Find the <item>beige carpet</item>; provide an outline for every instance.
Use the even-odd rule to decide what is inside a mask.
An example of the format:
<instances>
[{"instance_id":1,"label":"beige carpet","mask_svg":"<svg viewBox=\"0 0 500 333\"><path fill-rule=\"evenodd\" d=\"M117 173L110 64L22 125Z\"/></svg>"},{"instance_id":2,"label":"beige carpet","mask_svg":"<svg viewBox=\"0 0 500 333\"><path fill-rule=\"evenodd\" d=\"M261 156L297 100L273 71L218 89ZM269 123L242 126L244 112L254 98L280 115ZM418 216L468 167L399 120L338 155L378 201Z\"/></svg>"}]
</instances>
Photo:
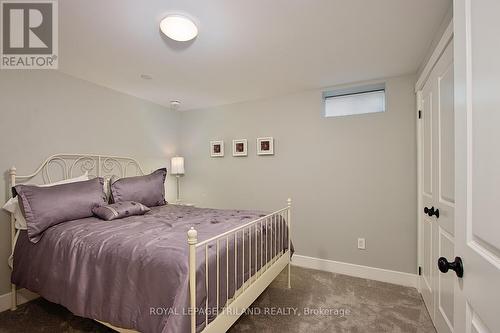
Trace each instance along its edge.
<instances>
[{"instance_id":1,"label":"beige carpet","mask_svg":"<svg viewBox=\"0 0 500 333\"><path fill-rule=\"evenodd\" d=\"M368 280L296 267L292 267L292 289L287 289L285 272L258 298L249 311L253 311L253 315L248 314L241 317L231 329L229 333L252 332L299 332L304 333L327 332L435 332L434 328L421 298L416 289ZM41 298L20 306L15 312L7 311L0 313L0 333L37 332L69 332L73 333L90 332L113 332L107 328L93 321L75 316L62 307L48 302Z\"/></svg>"},{"instance_id":2,"label":"beige carpet","mask_svg":"<svg viewBox=\"0 0 500 333\"><path fill-rule=\"evenodd\" d=\"M322 332L436 332L420 295L416 289L343 275L307 269L292 267L292 289L286 289L286 275L282 273L279 277L256 301L253 306L262 309L269 307L292 307L298 309L296 315L271 316L267 315L258 316L244 316L231 328L230 333L249 332L299 332L303 333Z\"/></svg>"}]
</instances>

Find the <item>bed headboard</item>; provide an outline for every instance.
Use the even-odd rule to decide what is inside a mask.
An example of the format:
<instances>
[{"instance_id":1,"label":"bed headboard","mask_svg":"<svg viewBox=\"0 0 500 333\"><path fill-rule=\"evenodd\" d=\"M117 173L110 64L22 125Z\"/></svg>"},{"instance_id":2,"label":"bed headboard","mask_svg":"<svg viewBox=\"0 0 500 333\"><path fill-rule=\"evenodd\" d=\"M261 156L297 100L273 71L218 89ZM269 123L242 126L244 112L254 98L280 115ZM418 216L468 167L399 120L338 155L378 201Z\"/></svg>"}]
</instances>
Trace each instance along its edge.
<instances>
[{"instance_id":1,"label":"bed headboard","mask_svg":"<svg viewBox=\"0 0 500 333\"><path fill-rule=\"evenodd\" d=\"M112 156L85 154L57 154L47 158L32 174L26 175L17 175L16 168L12 167L9 172L10 176L10 187L20 183L31 182L41 184L45 184L57 181L76 177L88 172L90 177L100 177L109 178L114 175L120 177L144 175L142 167L135 159L127 157Z\"/></svg>"},{"instance_id":2,"label":"bed headboard","mask_svg":"<svg viewBox=\"0 0 500 333\"><path fill-rule=\"evenodd\" d=\"M109 178L115 175L120 177L144 175L142 167L135 159L127 157L110 156L87 154L57 154L47 158L32 174L26 175L18 175L15 165L9 171L9 193L11 188L17 184L22 183L45 184L57 181L76 177L88 172L90 177L100 177ZM16 238L15 221L14 214L11 214L11 249L13 253ZM17 305L16 286L11 283L11 310L15 310Z\"/></svg>"}]
</instances>

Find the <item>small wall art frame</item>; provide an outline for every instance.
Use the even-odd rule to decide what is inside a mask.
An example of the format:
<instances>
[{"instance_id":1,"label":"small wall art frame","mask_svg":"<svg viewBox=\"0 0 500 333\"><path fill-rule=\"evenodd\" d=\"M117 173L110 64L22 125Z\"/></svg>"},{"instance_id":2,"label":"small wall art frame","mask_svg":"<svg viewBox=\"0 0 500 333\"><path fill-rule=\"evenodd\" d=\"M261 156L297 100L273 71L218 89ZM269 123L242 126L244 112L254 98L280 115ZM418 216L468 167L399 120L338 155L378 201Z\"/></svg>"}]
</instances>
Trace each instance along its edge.
<instances>
[{"instance_id":1,"label":"small wall art frame","mask_svg":"<svg viewBox=\"0 0 500 333\"><path fill-rule=\"evenodd\" d=\"M260 137L262 138L257 138L257 144L256 142L257 150L257 155L274 155L274 141L273 137Z\"/></svg>"},{"instance_id":2,"label":"small wall art frame","mask_svg":"<svg viewBox=\"0 0 500 333\"><path fill-rule=\"evenodd\" d=\"M210 156L213 157L224 157L224 141L222 140L213 140L215 141L210 141Z\"/></svg>"},{"instance_id":3,"label":"small wall art frame","mask_svg":"<svg viewBox=\"0 0 500 333\"><path fill-rule=\"evenodd\" d=\"M248 151L247 147L248 147L247 139L236 139L238 140L233 140L233 156L238 157L246 156L248 155Z\"/></svg>"}]
</instances>

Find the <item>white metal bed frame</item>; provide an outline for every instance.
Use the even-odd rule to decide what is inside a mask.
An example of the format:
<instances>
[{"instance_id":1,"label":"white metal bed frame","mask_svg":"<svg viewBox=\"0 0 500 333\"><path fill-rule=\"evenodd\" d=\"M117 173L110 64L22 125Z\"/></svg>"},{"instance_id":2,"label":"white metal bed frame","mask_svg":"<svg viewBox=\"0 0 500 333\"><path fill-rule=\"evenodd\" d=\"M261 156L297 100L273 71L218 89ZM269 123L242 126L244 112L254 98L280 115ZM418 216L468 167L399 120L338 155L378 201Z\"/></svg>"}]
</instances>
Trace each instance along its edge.
<instances>
[{"instance_id":1,"label":"white metal bed frame","mask_svg":"<svg viewBox=\"0 0 500 333\"><path fill-rule=\"evenodd\" d=\"M196 253L198 249L205 250L205 286L206 290L205 319L203 333L218 333L227 331L244 312L281 272L284 268L288 266L288 288L291 288L290 279L291 199L288 199L286 207L233 229L201 242L197 241L197 231L193 228L187 232L187 241L189 248L189 272L191 333L196 333L196 316L199 310L196 303ZM29 182L39 176L44 184L63 179L67 179L77 176L76 171L83 173L88 172L89 176L102 177L109 177L116 175L121 177L130 176L128 172L131 168L136 172L132 175L145 175L141 166L134 158L91 154L57 154L47 158L33 173L25 176L17 175L15 166L9 170L10 179L9 190L17 184ZM228 250L230 241L234 243L234 256L235 264L234 277L236 282L238 269L236 270L238 233L241 233L242 247L245 254L245 231L248 231L248 267L245 266L245 255L241 268L242 284L224 304L219 304L219 292L221 285L219 273L220 258L220 243L225 243ZM216 307L217 315L210 323L208 315L209 300L208 293L209 283L207 274L209 267L208 254L209 244L216 244L216 263L217 267L216 280ZM275 231L271 234L271 239L262 240L262 232L258 243L258 235L256 231L252 241L252 231L262 230L263 226ZM11 310L17 310L17 293L16 286L11 284ZM11 213L11 245L14 250L16 232L14 215ZM131 333L137 331L116 327L108 323L99 322L121 333ZM226 294L229 298L229 270L226 269ZM259 244L260 246L260 269L257 270ZM229 251L226 249L226 268L229 262ZM58 179L53 179L52 175L56 170L59 174ZM252 276L252 258L255 263L255 270ZM262 260L265 247L266 263ZM245 282L245 268L249 276ZM270 250L271 255L269 259L267 254ZM288 242L286 249L284 243ZM252 242L254 245L252 253Z\"/></svg>"}]
</instances>

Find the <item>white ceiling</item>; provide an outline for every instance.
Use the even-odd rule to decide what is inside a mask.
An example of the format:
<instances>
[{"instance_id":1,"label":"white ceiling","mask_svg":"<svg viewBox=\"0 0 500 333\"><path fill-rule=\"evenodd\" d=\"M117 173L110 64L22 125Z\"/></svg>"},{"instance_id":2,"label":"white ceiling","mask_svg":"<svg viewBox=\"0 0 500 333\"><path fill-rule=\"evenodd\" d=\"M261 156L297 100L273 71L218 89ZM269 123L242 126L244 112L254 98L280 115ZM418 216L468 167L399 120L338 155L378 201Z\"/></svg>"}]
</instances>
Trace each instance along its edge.
<instances>
[{"instance_id":1,"label":"white ceiling","mask_svg":"<svg viewBox=\"0 0 500 333\"><path fill-rule=\"evenodd\" d=\"M416 72L442 20L451 4L450 0L207 0L65 0L59 2L60 70L74 76L167 106L172 99L181 100L183 110L233 103L345 83ZM159 21L170 12L184 12L196 19L200 32L198 37L186 45L180 45L163 37L159 30ZM152 80L141 79L141 74L151 74Z\"/></svg>"}]
</instances>

